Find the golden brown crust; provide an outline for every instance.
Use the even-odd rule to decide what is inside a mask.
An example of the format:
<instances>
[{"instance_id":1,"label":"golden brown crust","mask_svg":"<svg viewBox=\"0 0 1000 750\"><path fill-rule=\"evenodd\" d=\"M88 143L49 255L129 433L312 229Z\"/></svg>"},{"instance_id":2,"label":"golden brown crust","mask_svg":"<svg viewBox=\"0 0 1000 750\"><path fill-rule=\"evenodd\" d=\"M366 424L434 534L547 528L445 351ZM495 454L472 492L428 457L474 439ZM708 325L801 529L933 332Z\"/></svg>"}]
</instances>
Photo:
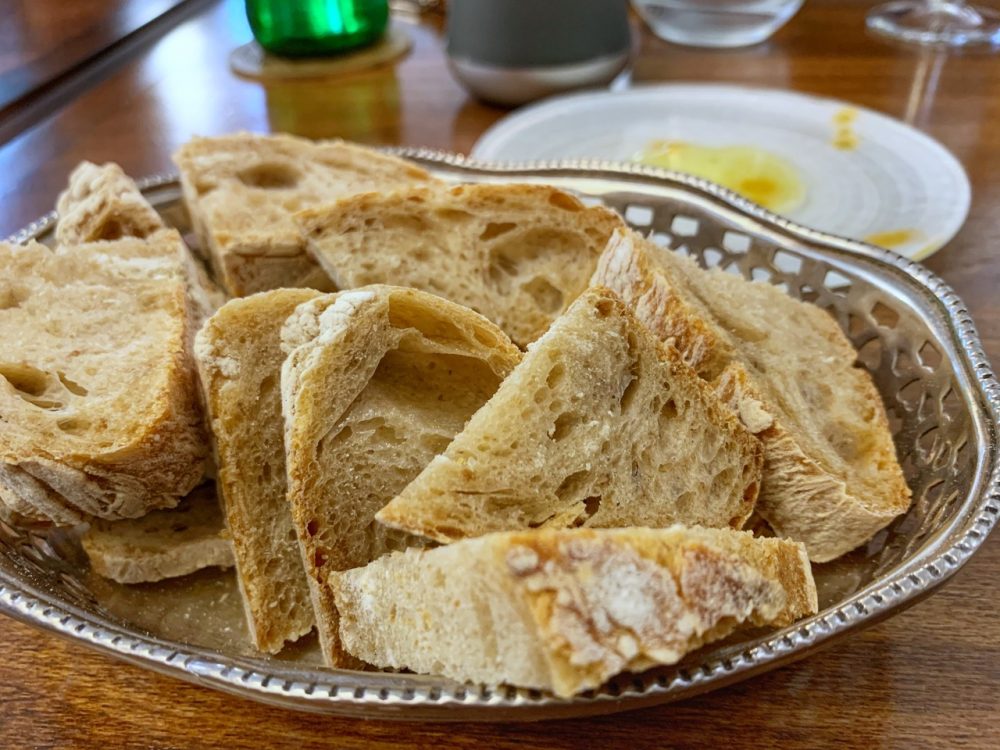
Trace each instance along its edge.
<instances>
[{"instance_id":1,"label":"golden brown crust","mask_svg":"<svg viewBox=\"0 0 1000 750\"><path fill-rule=\"evenodd\" d=\"M716 383L724 400L737 412L745 425L765 443L765 460L759 512L778 533L804 542L813 561L828 561L858 546L909 506L910 494L896 458L884 406L868 374L852 367L856 354L837 324L821 309L796 301L767 286L735 279L727 274L704 272L692 263L656 247L634 233L615 236L603 256L596 277L623 293L644 322L698 365L700 375ZM774 353L760 348L769 340L816 352L813 372L780 372L788 367ZM778 323L790 315L799 318L789 341L776 332ZM760 311L741 310L740 304L773 311L767 321ZM805 359L789 350L788 363ZM820 415L826 426L811 426Z\"/></svg>"},{"instance_id":2,"label":"golden brown crust","mask_svg":"<svg viewBox=\"0 0 1000 750\"><path fill-rule=\"evenodd\" d=\"M614 229L625 227L619 215L603 207L585 207L576 197L547 185L482 184L453 186L419 186L393 192L358 195L295 215L309 241L309 250L341 289L376 283L387 283L418 288L447 298L475 310L500 326L521 347L538 338L584 289L600 253Z\"/></svg>"},{"instance_id":3,"label":"golden brown crust","mask_svg":"<svg viewBox=\"0 0 1000 750\"><path fill-rule=\"evenodd\" d=\"M782 626L817 611L817 594L803 546L786 540L756 539L746 532L675 526L667 528L537 530L492 534L429 550L408 550L330 577L335 599L344 612L341 630L347 648L373 665L444 674L452 679L511 684L550 690L564 698L598 686L617 673L675 663L692 650L747 626Z\"/></svg>"},{"instance_id":4,"label":"golden brown crust","mask_svg":"<svg viewBox=\"0 0 1000 750\"><path fill-rule=\"evenodd\" d=\"M179 234L159 231L147 241L129 239L88 244L52 251L40 245L0 247L0 266L8 273L0 280L1 292L17 296L16 303L0 311L3 328L18 335L10 340L0 370L0 412L8 426L0 442L0 498L22 514L30 507L59 524L74 523L88 516L110 519L138 517L152 508L171 507L202 478L207 449L188 344L191 323L186 302L184 272L178 256Z\"/></svg>"},{"instance_id":5,"label":"golden brown crust","mask_svg":"<svg viewBox=\"0 0 1000 750\"><path fill-rule=\"evenodd\" d=\"M201 245L210 254L216 276L232 297L280 287L314 286L325 292L335 288L305 251L305 242L291 218L295 211L346 195L431 180L428 173L406 161L360 146L340 141L314 141L281 134L267 136L241 133L215 138L194 138L173 156L180 170L183 196Z\"/></svg>"},{"instance_id":6,"label":"golden brown crust","mask_svg":"<svg viewBox=\"0 0 1000 750\"><path fill-rule=\"evenodd\" d=\"M318 294L306 289L280 289L228 302L207 322L197 337L195 350L212 431L218 471L217 486L235 551L238 578L253 641L259 650L274 653L311 630L313 623L308 587L286 498L285 463L280 395L280 369L284 356L280 344L280 327L297 306Z\"/></svg>"},{"instance_id":7,"label":"golden brown crust","mask_svg":"<svg viewBox=\"0 0 1000 750\"><path fill-rule=\"evenodd\" d=\"M309 581L320 641L328 666L357 666L341 648L338 633L339 616L326 581L331 572L359 566L388 551L425 542L375 526L373 515L424 467L494 390L520 358L520 352L496 326L467 308L414 289L376 285L316 298L298 307L285 324L282 344L289 353L281 373L288 483L288 496Z\"/></svg>"}]
</instances>

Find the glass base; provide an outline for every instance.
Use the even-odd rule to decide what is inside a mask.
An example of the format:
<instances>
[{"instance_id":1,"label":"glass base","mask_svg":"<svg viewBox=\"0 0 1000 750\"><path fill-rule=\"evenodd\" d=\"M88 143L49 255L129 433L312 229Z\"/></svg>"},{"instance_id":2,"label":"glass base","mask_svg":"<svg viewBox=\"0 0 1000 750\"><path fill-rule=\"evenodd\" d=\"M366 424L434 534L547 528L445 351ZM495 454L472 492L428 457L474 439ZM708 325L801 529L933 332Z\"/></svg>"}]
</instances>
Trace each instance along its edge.
<instances>
[{"instance_id":1,"label":"glass base","mask_svg":"<svg viewBox=\"0 0 1000 750\"><path fill-rule=\"evenodd\" d=\"M867 16L867 27L875 33L901 41L919 44L958 47L978 46L983 47L1000 47L1000 13L988 8L967 5L963 2L952 2L936 0L901 0L877 6Z\"/></svg>"}]
</instances>

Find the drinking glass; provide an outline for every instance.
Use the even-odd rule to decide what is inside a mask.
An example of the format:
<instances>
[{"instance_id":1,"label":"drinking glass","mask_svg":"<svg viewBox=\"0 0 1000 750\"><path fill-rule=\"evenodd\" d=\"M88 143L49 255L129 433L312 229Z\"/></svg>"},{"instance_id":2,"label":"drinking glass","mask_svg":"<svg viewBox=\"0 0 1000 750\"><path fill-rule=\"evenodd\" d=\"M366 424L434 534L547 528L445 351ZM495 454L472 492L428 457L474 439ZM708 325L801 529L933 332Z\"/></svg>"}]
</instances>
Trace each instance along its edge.
<instances>
[{"instance_id":1,"label":"drinking glass","mask_svg":"<svg viewBox=\"0 0 1000 750\"><path fill-rule=\"evenodd\" d=\"M898 0L875 7L867 16L867 25L873 32L906 42L954 47L971 46L1000 46L1000 13L990 8L970 5L960 0Z\"/></svg>"},{"instance_id":2,"label":"drinking glass","mask_svg":"<svg viewBox=\"0 0 1000 750\"><path fill-rule=\"evenodd\" d=\"M657 36L668 41L686 45L721 48L746 46L764 41L789 20L801 7L803 0L632 0L632 5Z\"/></svg>"}]
</instances>

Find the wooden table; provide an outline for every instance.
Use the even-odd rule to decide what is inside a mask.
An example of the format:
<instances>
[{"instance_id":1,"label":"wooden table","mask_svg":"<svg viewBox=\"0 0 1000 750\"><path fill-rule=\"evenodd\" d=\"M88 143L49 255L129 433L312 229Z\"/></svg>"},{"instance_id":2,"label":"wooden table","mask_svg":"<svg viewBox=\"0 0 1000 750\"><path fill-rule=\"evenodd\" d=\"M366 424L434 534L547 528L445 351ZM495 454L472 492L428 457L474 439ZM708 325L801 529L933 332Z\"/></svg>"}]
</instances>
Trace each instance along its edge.
<instances>
[{"instance_id":1,"label":"wooden table","mask_svg":"<svg viewBox=\"0 0 1000 750\"><path fill-rule=\"evenodd\" d=\"M805 661L751 681L679 704L585 721L500 726L385 723L336 719L285 712L192 686L114 661L0 617L0 745L49 747L381 747L441 745L472 747L706 746L731 748L804 747L1000 747L1000 623L996 582L1000 577L1000 539L992 539L947 588L913 609ZM445 70L439 30L433 23L409 27L415 51L397 65L331 82L261 86L234 78L225 66L229 49L250 38L239 1L216 3L178 27L112 75L0 150L0 232L9 233L51 206L70 168L81 159L116 160L134 175L170 169L170 152L195 133L214 134L240 129L287 130L313 136L337 135L365 142L421 145L464 151L503 111L471 101ZM966 166L973 184L973 206L967 225L951 244L927 262L969 302L994 363L1000 355L1000 56L939 56L891 46L865 36L862 16L871 3L809 1L798 17L768 43L744 51L716 52L681 49L639 33L635 81L723 81L779 87L846 99L907 120L944 142Z\"/></svg>"}]
</instances>

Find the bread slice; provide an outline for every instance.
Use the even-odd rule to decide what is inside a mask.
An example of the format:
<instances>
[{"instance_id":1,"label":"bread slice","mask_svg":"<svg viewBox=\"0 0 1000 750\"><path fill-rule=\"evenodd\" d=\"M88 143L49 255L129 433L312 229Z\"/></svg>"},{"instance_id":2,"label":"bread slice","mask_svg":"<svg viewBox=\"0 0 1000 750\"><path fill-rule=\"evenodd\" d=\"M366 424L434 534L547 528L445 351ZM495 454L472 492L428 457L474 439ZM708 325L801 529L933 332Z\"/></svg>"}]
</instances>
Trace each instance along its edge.
<instances>
[{"instance_id":1,"label":"bread slice","mask_svg":"<svg viewBox=\"0 0 1000 750\"><path fill-rule=\"evenodd\" d=\"M58 243L67 247L97 241L114 240L129 237L144 239L169 228L135 184L117 164L109 163L99 166L84 160L70 174L68 187L59 197L57 203L58 218L55 234ZM225 302L225 294L209 277L201 263L193 257L186 245L181 241L170 248L178 255L186 273L189 304L195 319L192 335L209 316Z\"/></svg>"},{"instance_id":2,"label":"bread slice","mask_svg":"<svg viewBox=\"0 0 1000 750\"><path fill-rule=\"evenodd\" d=\"M620 216L603 207L588 208L572 195L548 186L509 184L456 186L421 186L390 193L377 193L354 196L325 207L307 210L295 216L309 242L309 250L340 289L375 283L388 283L423 289L471 308L498 324L519 345L524 346L542 334L559 314L583 291L614 228L625 228Z\"/></svg>"},{"instance_id":3,"label":"bread slice","mask_svg":"<svg viewBox=\"0 0 1000 750\"><path fill-rule=\"evenodd\" d=\"M234 563L232 547L224 531L223 519L213 486L208 483L196 489L181 501L176 508L151 512L141 518L111 522L95 520L81 538L81 543L89 558L92 570L100 576L125 584L152 582L186 575L210 567L230 568Z\"/></svg>"},{"instance_id":4,"label":"bread slice","mask_svg":"<svg viewBox=\"0 0 1000 750\"><path fill-rule=\"evenodd\" d=\"M564 698L598 686L617 673L676 663L688 652L727 635L742 626L784 626L817 611L817 595L807 558L801 544L778 539L756 539L748 532L675 526L666 529L544 530L493 534L430 550L408 550L383 557L365 567L330 576L334 599L341 613L341 638L347 650L370 664L443 675L457 680L491 684L504 683L551 691Z\"/></svg>"},{"instance_id":5,"label":"bread slice","mask_svg":"<svg viewBox=\"0 0 1000 750\"><path fill-rule=\"evenodd\" d=\"M237 573L251 635L257 649L274 654L312 629L314 620L309 592L286 494L286 474L279 374L284 357L280 337L282 325L296 307L319 293L303 289L281 289L227 302L199 331L194 346L213 438L218 476L217 485L235 553Z\"/></svg>"},{"instance_id":6,"label":"bread slice","mask_svg":"<svg viewBox=\"0 0 1000 750\"><path fill-rule=\"evenodd\" d=\"M266 136L242 133L213 138L194 138L173 156L180 170L184 199L195 231L206 254L211 257L217 279L232 297L280 287L313 287L328 291L335 288L313 259L305 253L305 243L291 217L293 212L353 194L388 189L431 180L427 173L409 162L359 146L338 141L315 142L286 135Z\"/></svg>"},{"instance_id":7,"label":"bread slice","mask_svg":"<svg viewBox=\"0 0 1000 750\"><path fill-rule=\"evenodd\" d=\"M530 350L517 368L449 446L404 491L377 514L376 519L389 526L445 542L496 531L538 527L588 527L665 526L676 522L740 528L752 512L760 481L763 447L680 358L648 332L617 297L604 288L586 291Z\"/></svg>"},{"instance_id":8,"label":"bread slice","mask_svg":"<svg viewBox=\"0 0 1000 750\"><path fill-rule=\"evenodd\" d=\"M74 524L91 516L110 520L138 517L153 509L172 507L201 480L208 452L187 343L191 321L186 309L184 272L178 259L179 234L163 231L148 240L124 239L53 250L36 243L20 246L0 244L0 328L4 335L0 374L0 500L18 514L62 524Z\"/></svg>"},{"instance_id":9,"label":"bread slice","mask_svg":"<svg viewBox=\"0 0 1000 750\"><path fill-rule=\"evenodd\" d=\"M339 643L337 612L325 581L331 572L360 566L392 549L423 542L375 524L374 514L401 491L445 447L520 360L520 352L499 328L469 309L427 293L399 287L373 286L317 298L301 305L286 324L282 339L289 354L281 372L289 499L307 571L322 649L329 666L348 665Z\"/></svg>"},{"instance_id":10,"label":"bread slice","mask_svg":"<svg viewBox=\"0 0 1000 750\"><path fill-rule=\"evenodd\" d=\"M898 462L882 401L868 372L855 365L856 353L833 318L819 308L792 298L776 287L762 282L750 282L719 270L705 271L688 258L660 249L635 233L617 235L603 255L593 281L614 289L633 306L638 316L718 385L719 392L765 445L765 468L758 509L778 535L804 542L813 562L827 562L857 547L909 507L910 494Z\"/></svg>"},{"instance_id":11,"label":"bread slice","mask_svg":"<svg viewBox=\"0 0 1000 750\"><path fill-rule=\"evenodd\" d=\"M84 160L70 174L68 187L57 199L58 221L55 232L57 243L65 245L76 245L95 241L120 239L124 237L145 238L166 227L158 213L145 199L134 183L117 164L109 163L100 166Z\"/></svg>"}]
</instances>

